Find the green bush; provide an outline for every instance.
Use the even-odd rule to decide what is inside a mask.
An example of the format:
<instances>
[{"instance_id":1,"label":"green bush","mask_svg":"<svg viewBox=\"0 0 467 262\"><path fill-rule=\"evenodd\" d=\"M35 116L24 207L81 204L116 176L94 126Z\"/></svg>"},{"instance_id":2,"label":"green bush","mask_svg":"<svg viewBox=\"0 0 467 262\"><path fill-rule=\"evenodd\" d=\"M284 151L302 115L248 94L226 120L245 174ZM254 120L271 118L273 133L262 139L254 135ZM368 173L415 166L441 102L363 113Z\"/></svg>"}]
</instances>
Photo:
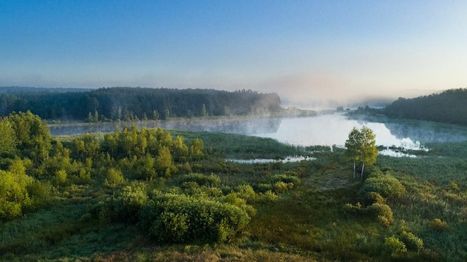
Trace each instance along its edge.
<instances>
[{"instance_id":1,"label":"green bush","mask_svg":"<svg viewBox=\"0 0 467 262\"><path fill-rule=\"evenodd\" d=\"M24 174L14 173L0 170L0 220L8 220L22 215L23 208L31 205L31 200L27 188L32 182L32 178L29 177Z\"/></svg>"},{"instance_id":2,"label":"green bush","mask_svg":"<svg viewBox=\"0 0 467 262\"><path fill-rule=\"evenodd\" d=\"M254 216L256 214L256 210L250 205L248 205L247 200L248 199L242 198L242 197L239 193L233 192L232 192L218 199L221 201L221 202L231 204L238 207L247 212L250 217ZM255 194L255 198L256 200L256 196Z\"/></svg>"},{"instance_id":3,"label":"green bush","mask_svg":"<svg viewBox=\"0 0 467 262\"><path fill-rule=\"evenodd\" d=\"M236 187L236 191L239 197L240 197L248 201L252 202L256 200L257 196L256 192L254 191L253 187L247 184L243 184Z\"/></svg>"},{"instance_id":4,"label":"green bush","mask_svg":"<svg viewBox=\"0 0 467 262\"><path fill-rule=\"evenodd\" d=\"M143 208L141 216L141 226L153 237L160 241L167 242L189 242L193 241L212 242L221 242L229 240L246 226L251 219L245 210L233 205L203 198L197 198L183 195L169 194L163 194L156 197L152 200Z\"/></svg>"},{"instance_id":5,"label":"green bush","mask_svg":"<svg viewBox=\"0 0 467 262\"><path fill-rule=\"evenodd\" d=\"M444 221L438 218L431 220L430 224L429 224L432 229L438 231L444 231L448 229L448 224Z\"/></svg>"},{"instance_id":6,"label":"green bush","mask_svg":"<svg viewBox=\"0 0 467 262\"><path fill-rule=\"evenodd\" d=\"M181 189L182 188L184 193L188 195L194 195L210 197L215 197L222 196L223 194L222 190L216 187L200 186L198 183L194 182L185 182L181 185Z\"/></svg>"},{"instance_id":7,"label":"green bush","mask_svg":"<svg viewBox=\"0 0 467 262\"><path fill-rule=\"evenodd\" d=\"M393 214L391 209L388 205L380 203L374 203L369 206L363 207L359 202L354 205L349 203L345 204L343 208L345 212L352 215L365 216L369 215L376 218L381 225L388 226L393 223Z\"/></svg>"},{"instance_id":8,"label":"green bush","mask_svg":"<svg viewBox=\"0 0 467 262\"><path fill-rule=\"evenodd\" d=\"M405 231L403 231L400 235L400 237L401 239L409 250L417 251L418 252L422 250L424 245L423 240L421 239L411 232Z\"/></svg>"},{"instance_id":9,"label":"green bush","mask_svg":"<svg viewBox=\"0 0 467 262\"><path fill-rule=\"evenodd\" d=\"M264 193L260 193L258 196L257 200L259 201L270 202L276 201L278 198L278 197L275 193L270 190L269 190Z\"/></svg>"},{"instance_id":10,"label":"green bush","mask_svg":"<svg viewBox=\"0 0 467 262\"><path fill-rule=\"evenodd\" d=\"M181 183L192 182L196 183L200 186L203 186L216 187L220 185L221 181L219 177L215 175L207 175L196 173L192 173L194 174L184 175L181 179Z\"/></svg>"},{"instance_id":11,"label":"green bush","mask_svg":"<svg viewBox=\"0 0 467 262\"><path fill-rule=\"evenodd\" d=\"M123 187L120 191L115 194L104 208L106 208L107 215L110 216L110 221L119 221L132 223L136 223L138 220L139 212L144 205L146 205L148 198L144 184L134 184Z\"/></svg>"},{"instance_id":12,"label":"green bush","mask_svg":"<svg viewBox=\"0 0 467 262\"><path fill-rule=\"evenodd\" d=\"M402 197L405 193L405 188L398 179L390 175L379 175L375 176L372 176L365 180L361 189L360 193L365 197L371 192L375 192L381 195L382 197L396 199Z\"/></svg>"},{"instance_id":13,"label":"green bush","mask_svg":"<svg viewBox=\"0 0 467 262\"><path fill-rule=\"evenodd\" d=\"M273 185L269 183L259 183L261 184L257 184L255 187L258 192L263 192L272 191L273 189Z\"/></svg>"},{"instance_id":14,"label":"green bush","mask_svg":"<svg viewBox=\"0 0 467 262\"><path fill-rule=\"evenodd\" d=\"M396 237L395 236L392 236L385 238L384 245L384 247L387 253L394 257L398 257L404 255L406 252L407 254L407 249L404 243Z\"/></svg>"},{"instance_id":15,"label":"green bush","mask_svg":"<svg viewBox=\"0 0 467 262\"><path fill-rule=\"evenodd\" d=\"M273 186L274 192L278 193L282 193L287 191L289 188L293 187L293 184L288 184L284 182L280 181L273 184Z\"/></svg>"},{"instance_id":16,"label":"green bush","mask_svg":"<svg viewBox=\"0 0 467 262\"><path fill-rule=\"evenodd\" d=\"M67 175L66 171L62 170L60 170L55 173L55 181L56 185L64 185L66 184L68 175Z\"/></svg>"},{"instance_id":17,"label":"green bush","mask_svg":"<svg viewBox=\"0 0 467 262\"><path fill-rule=\"evenodd\" d=\"M124 178L120 170L113 168L109 168L111 169L108 169L105 175L105 185L111 187L115 187L123 183L124 182Z\"/></svg>"},{"instance_id":18,"label":"green bush","mask_svg":"<svg viewBox=\"0 0 467 262\"><path fill-rule=\"evenodd\" d=\"M379 193L375 192L370 192L366 194L366 199L365 199L368 204L378 203L381 204L386 204L386 202L385 200Z\"/></svg>"},{"instance_id":19,"label":"green bush","mask_svg":"<svg viewBox=\"0 0 467 262\"><path fill-rule=\"evenodd\" d=\"M393 213L391 207L386 204L377 203L373 203L373 204L367 207L367 209L369 213L375 216L381 224L385 226L389 226L393 221Z\"/></svg>"}]
</instances>

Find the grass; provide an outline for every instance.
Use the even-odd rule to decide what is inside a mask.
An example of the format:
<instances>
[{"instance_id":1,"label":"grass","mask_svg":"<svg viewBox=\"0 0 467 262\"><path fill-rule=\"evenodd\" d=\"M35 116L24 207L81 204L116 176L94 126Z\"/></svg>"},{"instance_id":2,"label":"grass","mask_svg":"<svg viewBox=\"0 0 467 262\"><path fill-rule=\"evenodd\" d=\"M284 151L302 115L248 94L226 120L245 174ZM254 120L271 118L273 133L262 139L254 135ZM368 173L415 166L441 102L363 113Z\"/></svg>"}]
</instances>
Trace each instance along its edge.
<instances>
[{"instance_id":1,"label":"grass","mask_svg":"<svg viewBox=\"0 0 467 262\"><path fill-rule=\"evenodd\" d=\"M404 259L418 261L436 260L443 261L464 261L467 257L467 218L466 163L467 150L462 147L466 144L439 144L421 158L395 158L380 156L377 165L397 177L406 188L407 193L403 198L389 202L394 214L394 223L386 228L370 217L357 217L348 215L342 208L347 203L355 203L360 200L358 193L362 181L352 178L352 166L345 158L342 150L317 152L312 154L318 160L283 164L236 164L223 161L221 157L254 157L269 158L304 153L303 149L281 144L273 140L246 136L204 133L176 132L190 139L201 137L214 156L194 164L193 171L208 174L213 173L219 176L223 187L234 187L241 184L256 184L265 182L271 175L292 171L301 179L301 183L291 190L283 193L276 202L259 202L254 204L257 211L244 233L231 243L207 245L203 244L165 245L149 240L145 234L134 226L118 224L101 224L96 220L84 219L90 208L113 192L93 185L69 187L48 206L27 214L18 219L0 224L0 260L9 261L39 260L156 261L333 261L349 260L358 261L390 260L384 249L383 243L386 237L398 234L401 229L408 229L424 240L425 248L421 253L409 253ZM434 230L429 224L436 217L447 223L447 229L443 231ZM173 177L159 184L167 186L176 185L178 177Z\"/></svg>"}]
</instances>

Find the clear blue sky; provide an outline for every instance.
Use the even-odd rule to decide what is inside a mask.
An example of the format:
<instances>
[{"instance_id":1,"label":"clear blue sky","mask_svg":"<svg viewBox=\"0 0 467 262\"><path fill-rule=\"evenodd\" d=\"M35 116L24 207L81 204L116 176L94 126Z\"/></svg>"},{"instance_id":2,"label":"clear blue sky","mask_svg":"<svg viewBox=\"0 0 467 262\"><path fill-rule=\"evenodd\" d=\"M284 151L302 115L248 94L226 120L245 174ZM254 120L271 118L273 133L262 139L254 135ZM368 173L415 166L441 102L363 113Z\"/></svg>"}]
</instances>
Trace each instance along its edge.
<instances>
[{"instance_id":1,"label":"clear blue sky","mask_svg":"<svg viewBox=\"0 0 467 262\"><path fill-rule=\"evenodd\" d=\"M226 0L195 1L89 0L22 1L18 0L0 0L0 85L54 86L75 87L128 86L142 86L183 88L188 87L231 89L247 88L263 91L274 91L293 101L321 98L339 100L361 96L389 96L394 97L450 88L467 86L467 1L408 1L402 0L360 1Z\"/></svg>"}]
</instances>

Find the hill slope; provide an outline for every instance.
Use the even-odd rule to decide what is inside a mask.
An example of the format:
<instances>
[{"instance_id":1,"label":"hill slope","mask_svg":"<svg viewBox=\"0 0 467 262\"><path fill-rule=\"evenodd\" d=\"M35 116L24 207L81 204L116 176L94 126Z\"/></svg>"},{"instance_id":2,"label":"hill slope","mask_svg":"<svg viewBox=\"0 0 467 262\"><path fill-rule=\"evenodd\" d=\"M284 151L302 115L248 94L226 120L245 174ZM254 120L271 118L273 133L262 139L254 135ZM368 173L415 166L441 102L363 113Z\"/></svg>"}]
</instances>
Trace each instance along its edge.
<instances>
[{"instance_id":1,"label":"hill slope","mask_svg":"<svg viewBox=\"0 0 467 262\"><path fill-rule=\"evenodd\" d=\"M397 117L442 122L456 124L467 125L467 89L455 89L449 90L440 93L409 99L400 98L389 105L382 112L388 116Z\"/></svg>"}]
</instances>

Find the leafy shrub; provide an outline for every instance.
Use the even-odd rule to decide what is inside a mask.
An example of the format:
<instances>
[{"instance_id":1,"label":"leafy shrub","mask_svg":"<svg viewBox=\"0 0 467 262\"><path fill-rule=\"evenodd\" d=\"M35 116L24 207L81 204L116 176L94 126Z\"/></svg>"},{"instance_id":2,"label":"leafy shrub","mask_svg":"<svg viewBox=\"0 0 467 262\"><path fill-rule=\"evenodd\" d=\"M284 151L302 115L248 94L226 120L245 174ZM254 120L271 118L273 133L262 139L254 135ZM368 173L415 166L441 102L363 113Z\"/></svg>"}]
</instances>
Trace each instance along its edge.
<instances>
[{"instance_id":1,"label":"leafy shrub","mask_svg":"<svg viewBox=\"0 0 467 262\"><path fill-rule=\"evenodd\" d=\"M236 189L238 196L248 201L255 201L257 197L257 195L252 186L251 186L247 184L242 184L244 185L238 185Z\"/></svg>"},{"instance_id":2,"label":"leafy shrub","mask_svg":"<svg viewBox=\"0 0 467 262\"><path fill-rule=\"evenodd\" d=\"M259 184L258 184L254 187L256 188L258 192L263 192L272 191L273 189L273 188L272 184L268 183L261 183Z\"/></svg>"},{"instance_id":3,"label":"leafy shrub","mask_svg":"<svg viewBox=\"0 0 467 262\"><path fill-rule=\"evenodd\" d=\"M92 181L91 174L88 170L82 169L80 169L78 175L79 183L86 184L91 182Z\"/></svg>"},{"instance_id":4,"label":"leafy shrub","mask_svg":"<svg viewBox=\"0 0 467 262\"><path fill-rule=\"evenodd\" d=\"M195 182L184 182L181 187L182 188L184 193L190 195L194 195L210 197L217 197L223 195L223 194L222 190L216 187L213 187L201 186Z\"/></svg>"},{"instance_id":5,"label":"leafy shrub","mask_svg":"<svg viewBox=\"0 0 467 262\"><path fill-rule=\"evenodd\" d=\"M124 178L120 170L118 170L114 168L111 168L107 170L105 177L105 185L110 187L114 187L119 185L123 183L124 182Z\"/></svg>"},{"instance_id":6,"label":"leafy shrub","mask_svg":"<svg viewBox=\"0 0 467 262\"><path fill-rule=\"evenodd\" d=\"M231 204L238 207L247 212L250 217L254 216L256 214L256 210L250 205L247 204L247 200L241 197L240 193L232 192L234 193L230 193L223 197L219 199L221 202Z\"/></svg>"},{"instance_id":7,"label":"leafy shrub","mask_svg":"<svg viewBox=\"0 0 467 262\"><path fill-rule=\"evenodd\" d=\"M405 188L398 179L390 175L380 175L376 176L372 176L365 180L360 192L363 196L367 196L370 192L374 192L378 193L383 197L396 199L402 197L405 193Z\"/></svg>"},{"instance_id":8,"label":"leafy shrub","mask_svg":"<svg viewBox=\"0 0 467 262\"><path fill-rule=\"evenodd\" d=\"M181 182L182 183L188 182L192 182L196 183L201 186L205 186L216 187L220 185L221 181L219 177L215 175L206 175L197 173L193 173L193 174L186 175L182 177Z\"/></svg>"},{"instance_id":9,"label":"leafy shrub","mask_svg":"<svg viewBox=\"0 0 467 262\"><path fill-rule=\"evenodd\" d=\"M148 198L145 188L143 184L134 184L123 187L119 192L114 195L105 208L108 216L110 216L110 220L127 222L134 223L138 221L139 212L144 205L146 205Z\"/></svg>"},{"instance_id":10,"label":"leafy shrub","mask_svg":"<svg viewBox=\"0 0 467 262\"><path fill-rule=\"evenodd\" d=\"M270 190L269 190L264 193L259 194L257 199L258 201L269 202L277 201L278 197L275 193Z\"/></svg>"},{"instance_id":11,"label":"leafy shrub","mask_svg":"<svg viewBox=\"0 0 467 262\"><path fill-rule=\"evenodd\" d=\"M66 184L68 175L67 174L65 170L60 170L55 173L55 183L58 185L62 185Z\"/></svg>"},{"instance_id":12,"label":"leafy shrub","mask_svg":"<svg viewBox=\"0 0 467 262\"><path fill-rule=\"evenodd\" d=\"M370 192L366 194L366 199L365 199L368 204L377 203L382 204L386 204L386 202L385 200L379 193L375 192Z\"/></svg>"},{"instance_id":13,"label":"leafy shrub","mask_svg":"<svg viewBox=\"0 0 467 262\"><path fill-rule=\"evenodd\" d=\"M367 208L370 214L372 214L377 217L378 221L383 225L385 226L389 226L393 221L393 213L391 207L386 204L374 203L368 207Z\"/></svg>"},{"instance_id":14,"label":"leafy shrub","mask_svg":"<svg viewBox=\"0 0 467 262\"><path fill-rule=\"evenodd\" d=\"M24 174L13 174L15 173L0 170L0 220L8 220L22 215L23 207L25 206L29 206L31 202L27 188L31 183L32 179Z\"/></svg>"},{"instance_id":15,"label":"leafy shrub","mask_svg":"<svg viewBox=\"0 0 467 262\"><path fill-rule=\"evenodd\" d=\"M246 211L234 205L206 199L174 194L163 194L149 201L147 205L143 208L141 216L141 225L152 237L164 242L188 242L192 241L221 242L229 240L246 226L250 220L250 218Z\"/></svg>"},{"instance_id":16,"label":"leafy shrub","mask_svg":"<svg viewBox=\"0 0 467 262\"><path fill-rule=\"evenodd\" d=\"M422 250L424 245L423 240L421 239L411 232L407 231L403 231L400 235L400 237L401 239L409 250L413 250L418 252Z\"/></svg>"},{"instance_id":17,"label":"leafy shrub","mask_svg":"<svg viewBox=\"0 0 467 262\"><path fill-rule=\"evenodd\" d=\"M387 253L394 257L397 257L407 253L407 249L404 243L396 237L395 236L392 236L385 238L384 245L384 247Z\"/></svg>"},{"instance_id":18,"label":"leafy shrub","mask_svg":"<svg viewBox=\"0 0 467 262\"><path fill-rule=\"evenodd\" d=\"M434 230L439 231L443 231L447 230L448 226L448 224L444 221L438 218L434 219L430 222L430 227Z\"/></svg>"},{"instance_id":19,"label":"leafy shrub","mask_svg":"<svg viewBox=\"0 0 467 262\"><path fill-rule=\"evenodd\" d=\"M274 191L274 192L279 193L285 192L291 187L293 187L293 185L292 183L290 187L289 184L285 183L281 181L274 183L273 187Z\"/></svg>"},{"instance_id":20,"label":"leafy shrub","mask_svg":"<svg viewBox=\"0 0 467 262\"><path fill-rule=\"evenodd\" d=\"M354 205L349 203L345 204L343 208L345 212L352 215L356 215L365 216L369 215L376 218L381 225L388 226L393 223L393 214L392 210L389 205L382 203L374 203L366 207L362 207L361 203L357 202L358 203Z\"/></svg>"}]
</instances>

